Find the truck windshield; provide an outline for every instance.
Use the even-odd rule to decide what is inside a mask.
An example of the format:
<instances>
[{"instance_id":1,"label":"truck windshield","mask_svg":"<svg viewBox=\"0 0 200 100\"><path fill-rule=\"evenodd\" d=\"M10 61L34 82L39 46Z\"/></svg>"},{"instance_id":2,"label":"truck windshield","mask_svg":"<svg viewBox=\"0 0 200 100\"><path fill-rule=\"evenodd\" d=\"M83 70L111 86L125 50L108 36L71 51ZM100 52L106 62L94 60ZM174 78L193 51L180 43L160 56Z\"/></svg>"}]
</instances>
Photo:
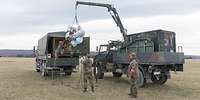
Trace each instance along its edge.
<instances>
[{"instance_id":1,"label":"truck windshield","mask_svg":"<svg viewBox=\"0 0 200 100\"><path fill-rule=\"evenodd\" d=\"M118 50L118 47L114 46L112 46L111 48L110 46L110 50L114 51Z\"/></svg>"},{"instance_id":2,"label":"truck windshield","mask_svg":"<svg viewBox=\"0 0 200 100\"><path fill-rule=\"evenodd\" d=\"M108 46L100 46L100 48L99 52L104 53L102 52L107 52L107 50Z\"/></svg>"}]
</instances>

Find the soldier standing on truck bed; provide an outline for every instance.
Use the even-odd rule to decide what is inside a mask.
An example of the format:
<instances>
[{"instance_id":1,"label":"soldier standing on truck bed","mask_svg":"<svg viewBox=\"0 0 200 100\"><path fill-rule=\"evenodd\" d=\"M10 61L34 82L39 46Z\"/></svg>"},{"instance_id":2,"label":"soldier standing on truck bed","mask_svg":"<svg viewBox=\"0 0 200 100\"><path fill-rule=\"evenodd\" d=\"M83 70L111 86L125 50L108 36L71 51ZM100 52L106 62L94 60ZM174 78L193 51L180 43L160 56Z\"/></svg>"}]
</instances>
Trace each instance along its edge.
<instances>
[{"instance_id":1,"label":"soldier standing on truck bed","mask_svg":"<svg viewBox=\"0 0 200 100\"><path fill-rule=\"evenodd\" d=\"M81 74L83 75L83 92L87 92L87 82L89 82L91 87L91 91L94 92L94 85L93 81L92 68L92 61L89 57L88 55L86 56L84 56L82 60L81 61L81 62L83 66L83 70Z\"/></svg>"},{"instance_id":2,"label":"soldier standing on truck bed","mask_svg":"<svg viewBox=\"0 0 200 100\"><path fill-rule=\"evenodd\" d=\"M71 45L70 40L66 39L67 40L59 41L59 42L58 46L55 51L55 58L57 58L62 55L67 54L71 54L71 49L72 49Z\"/></svg>"},{"instance_id":3,"label":"soldier standing on truck bed","mask_svg":"<svg viewBox=\"0 0 200 100\"><path fill-rule=\"evenodd\" d=\"M64 51L63 48L63 41L59 41L58 47L56 48L55 52L55 56L56 60L60 55L62 55Z\"/></svg>"},{"instance_id":4,"label":"soldier standing on truck bed","mask_svg":"<svg viewBox=\"0 0 200 100\"><path fill-rule=\"evenodd\" d=\"M129 53L129 60L131 61L129 66L128 69L128 73L130 84L131 85L130 88L130 93L128 95L133 98L136 98L137 96L137 90L136 81L138 77L138 71L139 73L138 67L138 63L136 59L136 54L135 53L131 53L130 55Z\"/></svg>"}]
</instances>

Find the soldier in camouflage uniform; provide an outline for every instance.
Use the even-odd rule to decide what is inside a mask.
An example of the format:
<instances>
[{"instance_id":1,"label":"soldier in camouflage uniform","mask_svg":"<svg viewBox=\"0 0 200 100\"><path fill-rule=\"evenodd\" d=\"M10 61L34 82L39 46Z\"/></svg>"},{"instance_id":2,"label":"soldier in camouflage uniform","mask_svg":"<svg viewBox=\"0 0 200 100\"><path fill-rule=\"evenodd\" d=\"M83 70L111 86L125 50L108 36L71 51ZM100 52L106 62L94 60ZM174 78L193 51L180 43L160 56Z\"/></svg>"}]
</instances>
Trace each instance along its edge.
<instances>
[{"instance_id":1,"label":"soldier in camouflage uniform","mask_svg":"<svg viewBox=\"0 0 200 100\"><path fill-rule=\"evenodd\" d=\"M82 72L83 76L83 88L84 88L83 92L87 92L87 83L89 80L89 83L91 87L91 91L94 92L94 85L93 81L92 68L92 61L88 56L84 56L82 61L81 62L83 65L83 74Z\"/></svg>"},{"instance_id":2,"label":"soldier in camouflage uniform","mask_svg":"<svg viewBox=\"0 0 200 100\"><path fill-rule=\"evenodd\" d=\"M63 49L63 41L59 41L58 47L56 48L55 52L55 56L56 60L60 55L62 55L64 50Z\"/></svg>"},{"instance_id":3,"label":"soldier in camouflage uniform","mask_svg":"<svg viewBox=\"0 0 200 100\"><path fill-rule=\"evenodd\" d=\"M59 41L58 47L56 48L55 53L55 58L57 58L62 55L70 54L72 49L71 45L70 40L62 40L64 41Z\"/></svg>"},{"instance_id":4,"label":"soldier in camouflage uniform","mask_svg":"<svg viewBox=\"0 0 200 100\"><path fill-rule=\"evenodd\" d=\"M135 53L131 53L130 55L129 53L129 58L131 62L130 63L129 67L128 68L128 74L131 87L130 85L130 91L129 96L135 98L137 97L137 90L136 81L138 77L138 71L139 73L138 66L138 62L136 60L136 54Z\"/></svg>"},{"instance_id":5,"label":"soldier in camouflage uniform","mask_svg":"<svg viewBox=\"0 0 200 100\"><path fill-rule=\"evenodd\" d=\"M63 41L63 49L64 49L63 53L64 55L73 53L71 52L72 50L71 40L69 39L67 39Z\"/></svg>"}]
</instances>

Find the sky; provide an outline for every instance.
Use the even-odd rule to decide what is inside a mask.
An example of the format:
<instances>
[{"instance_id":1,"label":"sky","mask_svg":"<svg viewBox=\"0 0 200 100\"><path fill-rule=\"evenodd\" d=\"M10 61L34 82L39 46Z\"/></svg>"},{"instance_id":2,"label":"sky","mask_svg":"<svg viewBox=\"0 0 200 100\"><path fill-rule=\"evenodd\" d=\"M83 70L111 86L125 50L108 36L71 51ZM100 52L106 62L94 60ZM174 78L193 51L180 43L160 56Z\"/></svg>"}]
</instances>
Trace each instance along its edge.
<instances>
[{"instance_id":1,"label":"sky","mask_svg":"<svg viewBox=\"0 0 200 100\"><path fill-rule=\"evenodd\" d=\"M183 53L188 54L200 55L200 19L200 0L80 0L83 1L89 1L105 3L109 3L113 4L116 8L121 18L124 27L128 30L128 34L130 34L152 30L161 29L170 31L174 31L176 34L176 38L177 46L183 46ZM0 49L32 49L36 45L38 40L48 32L61 31L66 31L68 26L72 25L74 17L75 9L74 11L75 0L0 0ZM98 45L107 43L107 41L112 40L122 40L122 35L113 20L108 13L106 8L92 7L82 5L78 7L78 19L79 23L83 28L86 32L86 36L90 36L91 42L91 49L93 52Z\"/></svg>"}]
</instances>

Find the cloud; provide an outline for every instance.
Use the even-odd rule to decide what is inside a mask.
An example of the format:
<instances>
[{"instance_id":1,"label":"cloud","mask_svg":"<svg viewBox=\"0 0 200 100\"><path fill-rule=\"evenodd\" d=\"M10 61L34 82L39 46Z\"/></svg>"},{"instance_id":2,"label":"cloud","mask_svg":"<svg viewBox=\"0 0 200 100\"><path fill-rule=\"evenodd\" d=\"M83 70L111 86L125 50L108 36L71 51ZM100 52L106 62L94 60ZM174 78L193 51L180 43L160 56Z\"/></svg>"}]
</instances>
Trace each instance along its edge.
<instances>
[{"instance_id":1,"label":"cloud","mask_svg":"<svg viewBox=\"0 0 200 100\"><path fill-rule=\"evenodd\" d=\"M0 23L0 40L1 48L19 48L32 49L32 46L36 44L38 39L48 32L53 31L61 31L66 30L67 25L72 24L74 14L74 10L75 0L23 0L1 0L0 9L0 16L1 14ZM186 48L184 50L189 53L191 52L191 44L192 46L192 50L200 50L200 47L195 48L195 45L198 45L199 30L198 28L200 22L198 20L200 16L199 12L200 8L200 1L198 0L182 1L184 0L133 0L110 0L108 1L114 4L117 10L125 27L127 28L129 33L135 33L143 31L147 31L157 29L164 29L174 31L177 33L177 41L178 45L182 45ZM85 6L78 6L78 17L80 23L88 33L92 40L92 50L94 50L96 46L102 43L106 43L110 39L117 39L121 40L122 38L118 28L113 21L108 13L106 8L93 7ZM17 41L16 43L7 42L6 39ZM108 2L105 0L101 0L101 2ZM16 40L21 39L21 42ZM194 42L190 40L197 40Z\"/></svg>"},{"instance_id":2,"label":"cloud","mask_svg":"<svg viewBox=\"0 0 200 100\"><path fill-rule=\"evenodd\" d=\"M50 25L67 24L72 23L73 18L74 14L74 10L75 0L39 0L7 0L1 2L0 11L1 17L0 22L1 20L0 26L4 26L6 32L6 27L18 27L18 29L22 29L22 27L29 27L41 25ZM182 0L175 0L171 1L167 0L133 0L135 1L129 0L124 0L123 2L119 0L114 0L114 3L122 17L145 17L152 16L176 14L185 14L194 12L199 10L200 6L200 2L199 0L187 1L182 2ZM83 6L79 6L78 10L78 14L81 22L99 19L106 19L110 18L106 8L93 7Z\"/></svg>"},{"instance_id":3,"label":"cloud","mask_svg":"<svg viewBox=\"0 0 200 100\"><path fill-rule=\"evenodd\" d=\"M37 45L37 42L40 37L41 39L41 35L31 34L23 34L25 35L21 35L11 36L13 35L8 36L0 37L0 42L1 46L0 49L32 49L34 45Z\"/></svg>"},{"instance_id":4,"label":"cloud","mask_svg":"<svg viewBox=\"0 0 200 100\"><path fill-rule=\"evenodd\" d=\"M0 27L2 27L1 31L0 29L0 34L8 33L11 34L11 33L8 28L12 28L13 31L20 31L22 32L27 29L34 30L35 30L36 26L37 28L42 30L41 26L60 25L66 24L71 24L74 16L74 10L75 0L56 0L58 1L52 0L9 0L3 1L1 1L0 8L1 19L0 20ZM182 2L182 0L175 0L171 1L167 0L133 0L135 1L129 0L124 0L123 2L119 0L114 0L114 3L122 18L129 17L145 17L162 15L179 14L185 14L194 12L199 10L200 6L200 2L199 0L187 1ZM82 22L101 19L109 19L111 18L107 12L106 8L93 7L83 6L79 6L78 9L78 13L79 21Z\"/></svg>"},{"instance_id":5,"label":"cloud","mask_svg":"<svg viewBox=\"0 0 200 100\"><path fill-rule=\"evenodd\" d=\"M173 15L193 13L194 12L199 11L200 7L200 1L198 0L187 1L177 0L137 0L131 1L133 0L127 0L127 2L122 2L118 1L116 5L120 7L118 7L121 11L122 15L133 17L134 16L140 16L138 17L145 16L149 16L166 15Z\"/></svg>"},{"instance_id":6,"label":"cloud","mask_svg":"<svg viewBox=\"0 0 200 100\"><path fill-rule=\"evenodd\" d=\"M176 35L177 46L183 46L183 49L186 54L200 54L200 53L195 51L200 51L200 46L197 45L200 44L199 39L200 35L198 31L199 30L200 22L199 20L197 20L200 16L200 12L197 13L193 13L188 15L171 15L165 16L167 15L144 18L140 17L134 18L136 17L122 19L123 22L128 31L128 34L130 34L147 31L152 30L161 29L166 30L173 31L177 34ZM118 28L113 21L114 20L109 19L107 20L102 20L90 21L86 23L81 24L87 32L92 37L91 40L93 44L95 44L96 45L92 46L92 50L95 50L95 46L98 45L107 43L107 41L112 40L122 40L122 36ZM102 40L102 44L101 41L98 40Z\"/></svg>"}]
</instances>

